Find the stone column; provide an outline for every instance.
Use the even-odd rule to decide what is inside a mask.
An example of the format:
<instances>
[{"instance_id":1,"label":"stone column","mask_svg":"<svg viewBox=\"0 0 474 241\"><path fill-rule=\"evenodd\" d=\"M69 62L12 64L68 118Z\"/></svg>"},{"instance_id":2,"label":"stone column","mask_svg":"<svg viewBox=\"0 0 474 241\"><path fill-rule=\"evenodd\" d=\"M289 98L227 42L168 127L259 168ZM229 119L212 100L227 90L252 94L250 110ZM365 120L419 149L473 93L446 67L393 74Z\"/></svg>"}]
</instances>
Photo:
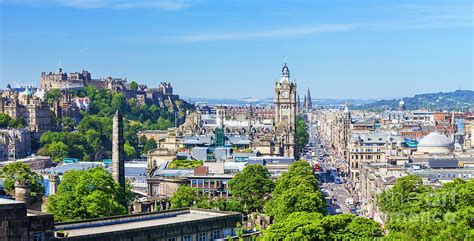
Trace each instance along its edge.
<instances>
[{"instance_id":1,"label":"stone column","mask_svg":"<svg viewBox=\"0 0 474 241\"><path fill-rule=\"evenodd\" d=\"M50 174L49 177L49 194L52 195L56 194L58 192L59 176L56 174Z\"/></svg>"},{"instance_id":2,"label":"stone column","mask_svg":"<svg viewBox=\"0 0 474 241\"><path fill-rule=\"evenodd\" d=\"M15 184L15 200L25 202L27 205L30 201L31 188L31 184L30 182L26 180L27 181L16 181Z\"/></svg>"},{"instance_id":3,"label":"stone column","mask_svg":"<svg viewBox=\"0 0 474 241\"><path fill-rule=\"evenodd\" d=\"M114 179L119 183L123 190L125 190L125 185L124 150L123 126L123 117L118 109L113 118L113 124L112 147L112 174Z\"/></svg>"}]
</instances>

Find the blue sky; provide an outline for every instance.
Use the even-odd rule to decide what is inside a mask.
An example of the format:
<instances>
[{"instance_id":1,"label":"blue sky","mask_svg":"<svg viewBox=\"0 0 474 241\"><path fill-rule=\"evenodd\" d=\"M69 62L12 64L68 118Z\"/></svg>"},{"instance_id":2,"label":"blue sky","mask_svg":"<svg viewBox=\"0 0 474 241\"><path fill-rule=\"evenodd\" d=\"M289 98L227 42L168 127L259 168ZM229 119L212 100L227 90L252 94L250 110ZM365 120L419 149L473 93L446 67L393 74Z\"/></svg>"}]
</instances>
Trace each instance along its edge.
<instances>
[{"instance_id":1,"label":"blue sky","mask_svg":"<svg viewBox=\"0 0 474 241\"><path fill-rule=\"evenodd\" d=\"M373 98L411 96L417 93L473 89L473 1L448 0L444 1L320 0L309 1L209 0L184 1L162 0L0 0L1 11L0 86L16 82L38 84L41 71L56 71L60 60L64 71L71 72L88 69L94 77L124 77L156 87L160 81L171 82L177 94L192 97L236 98L241 97L273 97L274 79L278 79L285 54L292 78L297 80L299 91L303 95L309 87L314 98Z\"/></svg>"}]
</instances>

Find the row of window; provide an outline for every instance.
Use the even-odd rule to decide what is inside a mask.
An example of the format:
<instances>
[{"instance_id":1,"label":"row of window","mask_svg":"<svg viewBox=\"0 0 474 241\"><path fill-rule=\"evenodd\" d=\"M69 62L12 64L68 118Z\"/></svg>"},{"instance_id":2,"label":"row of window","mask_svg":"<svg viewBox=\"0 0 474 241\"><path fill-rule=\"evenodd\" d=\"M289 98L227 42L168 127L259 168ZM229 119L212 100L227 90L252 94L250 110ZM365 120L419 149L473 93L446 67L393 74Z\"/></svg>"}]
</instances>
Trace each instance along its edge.
<instances>
[{"instance_id":1,"label":"row of window","mask_svg":"<svg viewBox=\"0 0 474 241\"><path fill-rule=\"evenodd\" d=\"M212 236L211 239L208 239L207 235L205 232L201 233L198 233L196 236L196 240L199 241L204 241L217 239L222 238L221 231L219 230L215 230L212 232ZM184 235L181 240L184 241L191 241L193 240L191 235ZM168 241L177 241L177 238L175 237L171 237L166 240Z\"/></svg>"},{"instance_id":2,"label":"row of window","mask_svg":"<svg viewBox=\"0 0 474 241\"><path fill-rule=\"evenodd\" d=\"M365 160L370 160L374 159L379 160L381 159L381 155L353 155L352 154L351 159L356 160L364 160L364 156L365 156Z\"/></svg>"},{"instance_id":3,"label":"row of window","mask_svg":"<svg viewBox=\"0 0 474 241\"><path fill-rule=\"evenodd\" d=\"M191 182L191 187L196 188L222 188L227 189L228 183L227 185L227 181L215 180L210 180L204 179L206 180L197 179L199 180L193 179L189 182Z\"/></svg>"},{"instance_id":4,"label":"row of window","mask_svg":"<svg viewBox=\"0 0 474 241\"><path fill-rule=\"evenodd\" d=\"M353 149L350 151L355 152L379 152L383 151L379 148L380 149Z\"/></svg>"}]
</instances>

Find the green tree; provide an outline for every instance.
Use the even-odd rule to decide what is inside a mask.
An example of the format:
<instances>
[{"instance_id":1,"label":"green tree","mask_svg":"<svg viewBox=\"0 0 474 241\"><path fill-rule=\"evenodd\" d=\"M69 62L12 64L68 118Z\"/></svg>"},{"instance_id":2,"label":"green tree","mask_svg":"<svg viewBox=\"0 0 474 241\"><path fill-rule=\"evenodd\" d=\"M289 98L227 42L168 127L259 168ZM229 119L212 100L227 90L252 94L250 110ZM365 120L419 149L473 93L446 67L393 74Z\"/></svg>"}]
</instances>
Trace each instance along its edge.
<instances>
[{"instance_id":1,"label":"green tree","mask_svg":"<svg viewBox=\"0 0 474 241\"><path fill-rule=\"evenodd\" d=\"M127 160L131 160L135 158L136 158L137 154L134 147L127 141L126 141L124 145L124 151L126 159Z\"/></svg>"},{"instance_id":2,"label":"green tree","mask_svg":"<svg viewBox=\"0 0 474 241\"><path fill-rule=\"evenodd\" d=\"M11 118L8 114L2 113L0 115L0 128L5 128L9 126L9 121L10 123Z\"/></svg>"},{"instance_id":3,"label":"green tree","mask_svg":"<svg viewBox=\"0 0 474 241\"><path fill-rule=\"evenodd\" d=\"M159 117L156 124L156 128L154 128L152 129L167 130L169 128L173 127L173 122L162 117Z\"/></svg>"},{"instance_id":4,"label":"green tree","mask_svg":"<svg viewBox=\"0 0 474 241\"><path fill-rule=\"evenodd\" d=\"M70 132L74 130L75 126L75 122L72 118L68 117L63 117L61 121L62 123L63 131L66 132Z\"/></svg>"},{"instance_id":5,"label":"green tree","mask_svg":"<svg viewBox=\"0 0 474 241\"><path fill-rule=\"evenodd\" d=\"M60 222L118 215L122 215L127 213L127 208L130 200L126 198L131 194L130 186L127 186L127 190L124 192L116 181L114 180L109 172L101 167L98 167L86 170L71 170L64 174L59 185L58 193L50 196L47 208L48 213L54 214L55 221Z\"/></svg>"},{"instance_id":6,"label":"green tree","mask_svg":"<svg viewBox=\"0 0 474 241\"><path fill-rule=\"evenodd\" d=\"M380 194L378 198L378 204L383 212L388 213L388 222L385 224L389 231L388 239L392 239L421 240L419 239L438 240L472 240L474 237L474 226L472 217L474 216L474 199L472 193L474 193L474 180L467 181L460 179L456 179L453 181L445 184L440 188L433 189L423 185L421 178L413 175L409 175L398 179L394 187Z\"/></svg>"},{"instance_id":7,"label":"green tree","mask_svg":"<svg viewBox=\"0 0 474 241\"><path fill-rule=\"evenodd\" d=\"M375 238L383 236L383 231L379 224L372 220L350 214L344 214L332 216L324 216L320 213L310 212L296 212L291 214L285 219L274 224L264 231L263 240L344 240L367 239Z\"/></svg>"},{"instance_id":8,"label":"green tree","mask_svg":"<svg viewBox=\"0 0 474 241\"><path fill-rule=\"evenodd\" d=\"M133 81L130 83L130 89L136 91L137 91L138 87L138 86L137 82Z\"/></svg>"},{"instance_id":9,"label":"green tree","mask_svg":"<svg viewBox=\"0 0 474 241\"><path fill-rule=\"evenodd\" d=\"M298 155L302 152L304 148L307 144L309 140L308 127L304 119L300 116L298 116L296 120L296 127L297 147L297 151Z\"/></svg>"},{"instance_id":10,"label":"green tree","mask_svg":"<svg viewBox=\"0 0 474 241\"><path fill-rule=\"evenodd\" d=\"M54 162L60 162L65 158L69 156L68 149L69 151L69 149L67 145L60 141L59 142L55 142L47 146L48 153L51 157Z\"/></svg>"},{"instance_id":11,"label":"green tree","mask_svg":"<svg viewBox=\"0 0 474 241\"><path fill-rule=\"evenodd\" d=\"M27 181L30 183L31 193L31 197L36 200L40 200L44 195L43 177L37 174L30 169L30 167L20 162L16 162L6 165L0 169L0 179L4 180L3 184L5 191L10 192L14 191L15 187L15 181Z\"/></svg>"},{"instance_id":12,"label":"green tree","mask_svg":"<svg viewBox=\"0 0 474 241\"><path fill-rule=\"evenodd\" d=\"M143 150L143 154L147 154L148 152L149 151L157 148L157 144L155 140L152 138L148 140L147 140L144 146Z\"/></svg>"},{"instance_id":13,"label":"green tree","mask_svg":"<svg viewBox=\"0 0 474 241\"><path fill-rule=\"evenodd\" d=\"M114 111L116 110L120 110L123 114L124 113L127 111L127 101L125 97L122 93L115 93L117 94L113 94L112 98L111 105Z\"/></svg>"},{"instance_id":14,"label":"green tree","mask_svg":"<svg viewBox=\"0 0 474 241\"><path fill-rule=\"evenodd\" d=\"M45 97L46 101L50 104L54 101L56 101L60 99L62 94L60 89L52 89L48 91L47 90Z\"/></svg>"},{"instance_id":15,"label":"green tree","mask_svg":"<svg viewBox=\"0 0 474 241\"><path fill-rule=\"evenodd\" d=\"M172 196L171 199L171 208L191 207L195 204L200 201L200 198L196 189L192 188L188 186L182 185L177 190Z\"/></svg>"},{"instance_id":16,"label":"green tree","mask_svg":"<svg viewBox=\"0 0 474 241\"><path fill-rule=\"evenodd\" d=\"M8 121L8 126L12 128L24 128L26 127L26 123L25 119L24 119L20 117L19 117L15 119L10 119L9 123Z\"/></svg>"},{"instance_id":17,"label":"green tree","mask_svg":"<svg viewBox=\"0 0 474 241\"><path fill-rule=\"evenodd\" d=\"M102 145L100 137L101 137L99 132L95 131L97 130L90 129L85 132L85 140L86 138L88 145L89 143L90 151L90 152L94 153L99 151L101 149Z\"/></svg>"},{"instance_id":18,"label":"green tree","mask_svg":"<svg viewBox=\"0 0 474 241\"><path fill-rule=\"evenodd\" d=\"M267 204L265 208L266 212L272 216L278 221L283 220L289 215L294 212L319 212L325 215L326 211L325 207L326 203L324 197L319 188L317 178L312 169L311 165L305 161L297 161L289 167L288 172L282 174L282 175L277 181L275 188L271 194L272 198Z\"/></svg>"},{"instance_id":19,"label":"green tree","mask_svg":"<svg viewBox=\"0 0 474 241\"><path fill-rule=\"evenodd\" d=\"M234 197L238 199L243 203L245 208L248 212L259 211L263 209L264 204L267 197L271 192L274 186L274 182L270 180L270 173L267 168L261 165L256 164L254 165L248 165L244 168L242 172L236 174L229 182L229 188Z\"/></svg>"}]
</instances>

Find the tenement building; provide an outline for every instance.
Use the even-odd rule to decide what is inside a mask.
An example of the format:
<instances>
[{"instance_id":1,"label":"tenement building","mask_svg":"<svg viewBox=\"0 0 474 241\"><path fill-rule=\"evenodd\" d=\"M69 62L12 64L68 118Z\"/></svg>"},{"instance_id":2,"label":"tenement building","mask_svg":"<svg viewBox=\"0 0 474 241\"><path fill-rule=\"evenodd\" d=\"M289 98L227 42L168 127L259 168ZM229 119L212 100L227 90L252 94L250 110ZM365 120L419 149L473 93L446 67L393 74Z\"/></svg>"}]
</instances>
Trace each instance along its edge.
<instances>
[{"instance_id":1,"label":"tenement building","mask_svg":"<svg viewBox=\"0 0 474 241\"><path fill-rule=\"evenodd\" d=\"M0 97L0 113L4 113L8 115L13 119L24 119L29 130L29 131L37 133L42 133L50 129L50 108L47 102L36 96L34 96L30 88L26 87L24 91L19 93L8 86L6 90L2 94Z\"/></svg>"},{"instance_id":2,"label":"tenement building","mask_svg":"<svg viewBox=\"0 0 474 241\"><path fill-rule=\"evenodd\" d=\"M0 129L0 161L5 161L10 159L14 159L23 158L31 154L31 136L30 132L26 129Z\"/></svg>"}]
</instances>

